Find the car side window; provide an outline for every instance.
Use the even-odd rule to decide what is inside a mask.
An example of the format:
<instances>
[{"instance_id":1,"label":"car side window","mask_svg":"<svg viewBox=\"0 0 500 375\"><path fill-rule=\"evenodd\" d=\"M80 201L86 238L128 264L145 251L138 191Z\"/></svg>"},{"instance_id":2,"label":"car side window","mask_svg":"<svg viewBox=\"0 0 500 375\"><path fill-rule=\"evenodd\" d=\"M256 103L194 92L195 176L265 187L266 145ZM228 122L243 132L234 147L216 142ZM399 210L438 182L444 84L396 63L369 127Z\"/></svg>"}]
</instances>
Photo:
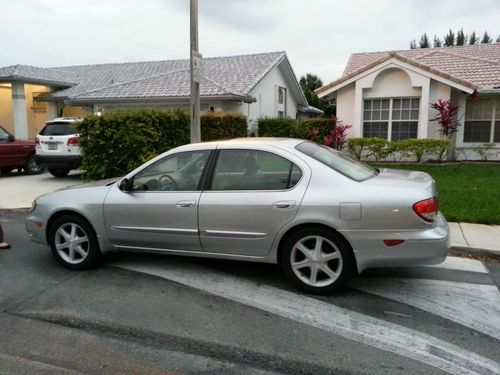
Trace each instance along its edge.
<instances>
[{"instance_id":1,"label":"car side window","mask_svg":"<svg viewBox=\"0 0 500 375\"><path fill-rule=\"evenodd\" d=\"M132 190L137 192L152 191L197 191L200 180L210 154L209 150L201 151L183 152L168 156L156 162L139 172L133 177Z\"/></svg>"},{"instance_id":2,"label":"car side window","mask_svg":"<svg viewBox=\"0 0 500 375\"><path fill-rule=\"evenodd\" d=\"M281 190L291 188L298 183L302 175L302 171L293 163L285 158L270 152L254 150L221 150L218 157L214 172L211 188L213 190Z\"/></svg>"}]
</instances>

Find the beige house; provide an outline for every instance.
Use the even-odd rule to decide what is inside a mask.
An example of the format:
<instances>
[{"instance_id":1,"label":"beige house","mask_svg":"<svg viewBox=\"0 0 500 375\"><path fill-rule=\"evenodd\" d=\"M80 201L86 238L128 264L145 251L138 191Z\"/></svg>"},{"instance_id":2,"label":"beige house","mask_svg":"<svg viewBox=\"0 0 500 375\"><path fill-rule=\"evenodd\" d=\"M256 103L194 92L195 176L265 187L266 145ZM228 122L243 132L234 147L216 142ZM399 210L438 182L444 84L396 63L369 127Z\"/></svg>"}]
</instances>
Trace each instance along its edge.
<instances>
[{"instance_id":1,"label":"beige house","mask_svg":"<svg viewBox=\"0 0 500 375\"><path fill-rule=\"evenodd\" d=\"M429 105L439 99L450 99L460 106L457 118L461 125L453 140L457 159L481 159L486 152L490 159L500 159L500 43L478 45L352 54L341 78L316 90L318 97L336 102L337 114L345 123L352 125L350 137L377 137L393 140L412 138L440 138L437 122L431 121L437 114Z\"/></svg>"},{"instance_id":2,"label":"beige house","mask_svg":"<svg viewBox=\"0 0 500 375\"><path fill-rule=\"evenodd\" d=\"M163 61L73 66L54 68L43 68L20 65L0 68L0 124L22 139L34 138L42 128L46 121L59 116L82 117L90 113L100 113L119 108L142 107L153 107L162 109L177 108L189 108L190 73L188 60L167 60ZM281 117L294 118L318 115L323 112L309 105L296 78L285 52L274 52L237 56L204 58L200 85L201 111L226 111L239 112L247 116L250 125L255 124L260 117Z\"/></svg>"}]
</instances>

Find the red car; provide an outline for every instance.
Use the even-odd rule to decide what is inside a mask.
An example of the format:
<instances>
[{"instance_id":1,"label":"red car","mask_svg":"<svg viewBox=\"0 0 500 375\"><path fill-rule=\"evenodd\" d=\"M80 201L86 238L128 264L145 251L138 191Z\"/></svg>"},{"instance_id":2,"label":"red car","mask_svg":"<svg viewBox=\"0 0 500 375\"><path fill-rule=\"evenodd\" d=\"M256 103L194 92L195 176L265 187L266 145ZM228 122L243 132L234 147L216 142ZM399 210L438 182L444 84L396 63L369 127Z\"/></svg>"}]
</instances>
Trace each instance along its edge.
<instances>
[{"instance_id":1,"label":"red car","mask_svg":"<svg viewBox=\"0 0 500 375\"><path fill-rule=\"evenodd\" d=\"M0 168L1 174L9 174L14 168L19 170L24 169L25 174L37 174L43 172L43 169L36 163L35 156L35 140L16 140L14 136L7 131L7 130L0 126Z\"/></svg>"}]
</instances>

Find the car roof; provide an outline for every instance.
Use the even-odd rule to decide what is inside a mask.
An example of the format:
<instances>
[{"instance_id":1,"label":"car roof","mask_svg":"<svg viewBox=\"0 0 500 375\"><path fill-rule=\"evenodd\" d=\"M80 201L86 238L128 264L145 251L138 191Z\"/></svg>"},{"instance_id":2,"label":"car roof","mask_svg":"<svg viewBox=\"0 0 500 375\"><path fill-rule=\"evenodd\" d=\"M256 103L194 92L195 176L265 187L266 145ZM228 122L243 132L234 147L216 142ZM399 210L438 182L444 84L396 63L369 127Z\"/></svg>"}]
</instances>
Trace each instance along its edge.
<instances>
[{"instance_id":1,"label":"car roof","mask_svg":"<svg viewBox=\"0 0 500 375\"><path fill-rule=\"evenodd\" d=\"M79 122L83 120L84 119L73 117L60 117L52 120L47 121L46 124L63 123L70 123Z\"/></svg>"},{"instance_id":2,"label":"car roof","mask_svg":"<svg viewBox=\"0 0 500 375\"><path fill-rule=\"evenodd\" d=\"M186 151L192 149L199 149L205 146L210 146L210 148L215 148L216 146L227 145L233 146L235 147L253 145L269 145L287 149L293 149L297 145L306 141L307 140L301 139L288 138L266 137L249 137L245 138L238 138L227 140L213 141L190 144L184 145L179 147L178 149L185 149Z\"/></svg>"}]
</instances>

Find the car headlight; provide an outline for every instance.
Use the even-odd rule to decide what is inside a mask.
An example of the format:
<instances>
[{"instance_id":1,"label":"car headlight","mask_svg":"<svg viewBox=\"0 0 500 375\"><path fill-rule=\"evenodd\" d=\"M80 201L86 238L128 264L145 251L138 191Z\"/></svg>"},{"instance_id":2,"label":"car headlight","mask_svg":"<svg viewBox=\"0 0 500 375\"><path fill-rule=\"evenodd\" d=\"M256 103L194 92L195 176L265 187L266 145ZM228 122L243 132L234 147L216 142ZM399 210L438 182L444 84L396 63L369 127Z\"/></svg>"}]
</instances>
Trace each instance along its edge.
<instances>
[{"instance_id":1,"label":"car headlight","mask_svg":"<svg viewBox=\"0 0 500 375\"><path fill-rule=\"evenodd\" d=\"M36 208L37 206L37 202L35 199L32 203L30 212L32 213Z\"/></svg>"}]
</instances>

